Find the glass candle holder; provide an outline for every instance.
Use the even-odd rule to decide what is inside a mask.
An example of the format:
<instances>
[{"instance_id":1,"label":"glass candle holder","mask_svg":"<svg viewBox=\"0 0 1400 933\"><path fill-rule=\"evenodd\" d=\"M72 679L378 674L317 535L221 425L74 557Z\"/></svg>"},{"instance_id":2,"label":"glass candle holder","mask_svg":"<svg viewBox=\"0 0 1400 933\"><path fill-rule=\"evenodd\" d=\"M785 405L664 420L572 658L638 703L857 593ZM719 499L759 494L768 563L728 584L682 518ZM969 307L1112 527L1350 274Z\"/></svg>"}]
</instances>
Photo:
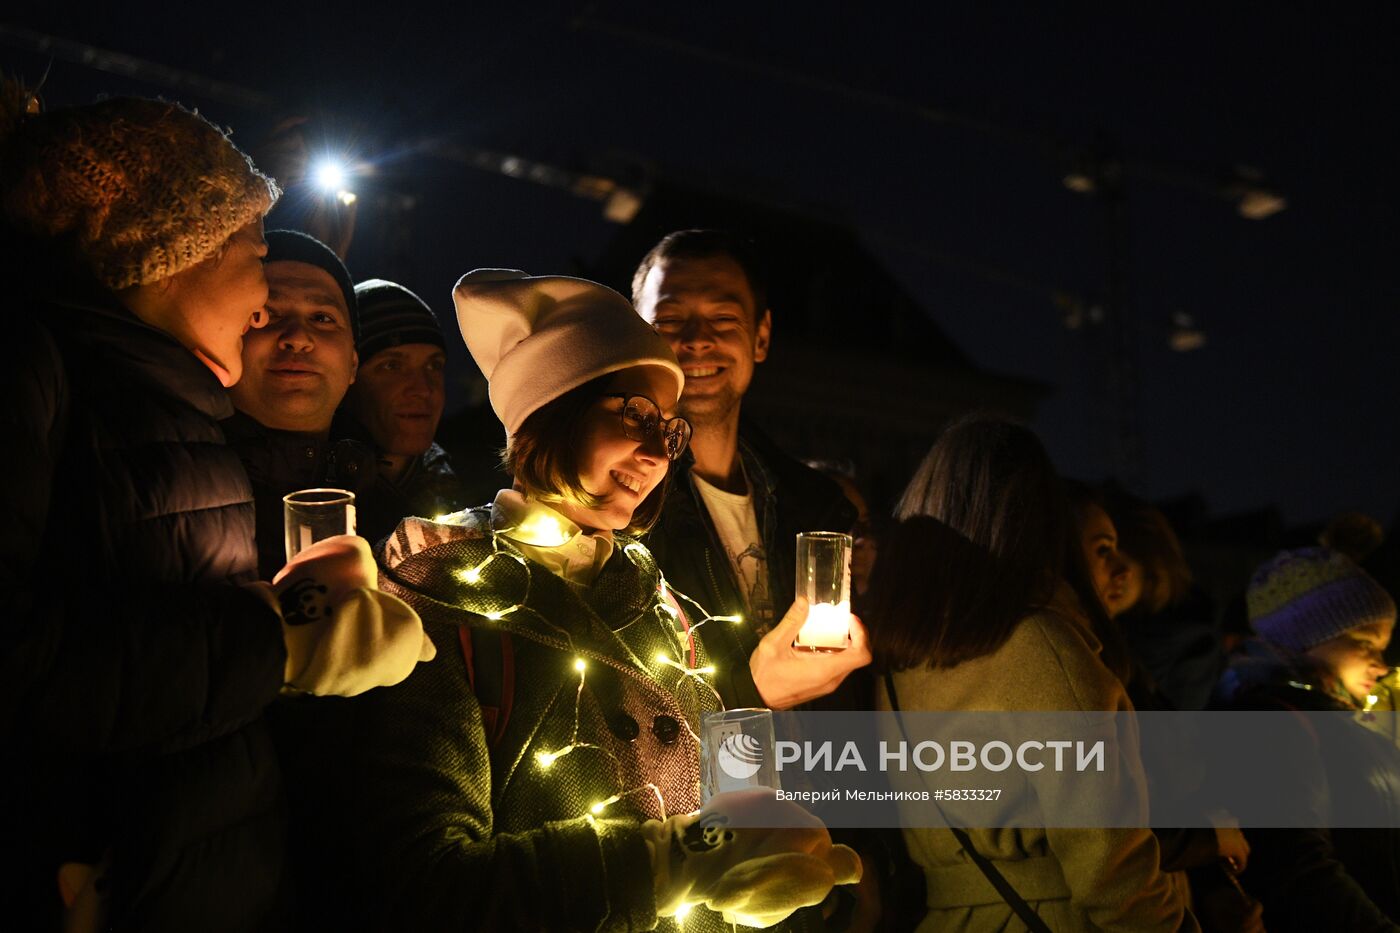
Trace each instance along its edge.
<instances>
[{"instance_id":1,"label":"glass candle holder","mask_svg":"<svg viewBox=\"0 0 1400 933\"><path fill-rule=\"evenodd\" d=\"M702 778L701 782L702 802L707 802L718 793L762 787L781 790L776 763L773 713L768 709L740 708L709 714L704 717L701 728L702 761L701 766Z\"/></svg>"},{"instance_id":2,"label":"glass candle holder","mask_svg":"<svg viewBox=\"0 0 1400 933\"><path fill-rule=\"evenodd\" d=\"M286 557L288 562L299 553L318 541L338 535L354 534L356 527L354 494L346 490L331 488L313 488L293 492L283 497Z\"/></svg>"},{"instance_id":3,"label":"glass candle holder","mask_svg":"<svg viewBox=\"0 0 1400 933\"><path fill-rule=\"evenodd\" d=\"M850 568L853 538L847 534L821 531L798 533L797 538L797 570L796 593L806 597L809 603L808 615L793 646L804 650L828 652L844 650L848 646L850 626Z\"/></svg>"}]
</instances>

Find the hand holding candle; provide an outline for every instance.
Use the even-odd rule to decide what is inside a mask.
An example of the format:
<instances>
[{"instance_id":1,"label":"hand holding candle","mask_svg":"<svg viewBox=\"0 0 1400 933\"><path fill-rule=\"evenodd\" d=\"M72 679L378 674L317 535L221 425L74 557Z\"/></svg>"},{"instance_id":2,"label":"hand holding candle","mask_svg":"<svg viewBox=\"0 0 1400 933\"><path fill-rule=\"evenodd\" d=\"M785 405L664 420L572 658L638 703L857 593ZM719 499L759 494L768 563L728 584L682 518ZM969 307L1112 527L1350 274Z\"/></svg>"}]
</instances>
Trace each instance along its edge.
<instances>
[{"instance_id":1,"label":"hand holding candle","mask_svg":"<svg viewBox=\"0 0 1400 933\"><path fill-rule=\"evenodd\" d=\"M779 623L762 638L750 657L750 672L764 705L776 710L787 709L829 694L839 686L848 674L870 663L871 659L865 630L858 617L848 614L849 639L845 650L820 652L799 649L795 642L799 632L808 619L810 606L804 596L799 595Z\"/></svg>"}]
</instances>

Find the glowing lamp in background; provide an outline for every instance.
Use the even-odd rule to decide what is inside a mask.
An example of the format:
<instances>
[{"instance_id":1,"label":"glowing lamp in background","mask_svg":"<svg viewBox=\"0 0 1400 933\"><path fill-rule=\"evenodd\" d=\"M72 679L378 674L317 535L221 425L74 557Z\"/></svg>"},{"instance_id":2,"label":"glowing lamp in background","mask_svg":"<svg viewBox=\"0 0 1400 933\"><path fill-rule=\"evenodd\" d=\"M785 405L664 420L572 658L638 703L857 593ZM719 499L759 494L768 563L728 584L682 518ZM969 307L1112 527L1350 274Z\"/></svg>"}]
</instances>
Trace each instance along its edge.
<instances>
[{"instance_id":1,"label":"glowing lamp in background","mask_svg":"<svg viewBox=\"0 0 1400 933\"><path fill-rule=\"evenodd\" d=\"M344 164L337 160L328 158L317 163L312 170L312 181L317 188L326 194L332 196L346 206L354 204L358 197L347 188L348 172Z\"/></svg>"},{"instance_id":2,"label":"glowing lamp in background","mask_svg":"<svg viewBox=\"0 0 1400 933\"><path fill-rule=\"evenodd\" d=\"M850 565L853 542L850 535L836 532L805 532L797 534L796 593L808 599L809 607L807 618L799 632L794 647L805 650L827 652L844 650L848 646L850 626Z\"/></svg>"},{"instance_id":3,"label":"glowing lamp in background","mask_svg":"<svg viewBox=\"0 0 1400 933\"><path fill-rule=\"evenodd\" d=\"M340 162L330 159L326 159L318 162L313 171L313 180L317 187L328 193L335 193L344 188L346 181L346 172L344 167Z\"/></svg>"}]
</instances>

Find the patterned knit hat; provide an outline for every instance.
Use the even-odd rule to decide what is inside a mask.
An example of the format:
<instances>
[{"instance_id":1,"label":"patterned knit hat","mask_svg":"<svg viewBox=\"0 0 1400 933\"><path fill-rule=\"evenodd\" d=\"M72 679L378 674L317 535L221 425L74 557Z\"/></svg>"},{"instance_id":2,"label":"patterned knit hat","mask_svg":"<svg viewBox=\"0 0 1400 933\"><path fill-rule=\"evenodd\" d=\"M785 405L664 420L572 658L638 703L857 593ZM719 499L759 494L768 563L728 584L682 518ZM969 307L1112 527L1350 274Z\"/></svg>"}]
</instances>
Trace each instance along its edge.
<instances>
[{"instance_id":1,"label":"patterned knit hat","mask_svg":"<svg viewBox=\"0 0 1400 933\"><path fill-rule=\"evenodd\" d=\"M11 81L0 88L0 167L4 219L21 231L47 241L69 238L78 258L106 288L114 290L161 281L210 257L239 229L266 213L280 193L274 182L259 172L220 128L175 103L135 98L113 98L95 104L40 113L26 113L31 96Z\"/></svg>"},{"instance_id":2,"label":"patterned knit hat","mask_svg":"<svg viewBox=\"0 0 1400 933\"><path fill-rule=\"evenodd\" d=\"M370 279L355 286L355 293L359 303L360 333L357 348L362 365L382 350L407 344L427 344L446 350L442 328L433 312L423 300L403 286L381 279Z\"/></svg>"},{"instance_id":3,"label":"patterned knit hat","mask_svg":"<svg viewBox=\"0 0 1400 933\"><path fill-rule=\"evenodd\" d=\"M1357 627L1395 619L1397 607L1387 592L1346 556L1321 546L1281 552L1256 571L1248 587L1246 598L1251 626L1266 641L1296 651L1304 651Z\"/></svg>"}]
</instances>

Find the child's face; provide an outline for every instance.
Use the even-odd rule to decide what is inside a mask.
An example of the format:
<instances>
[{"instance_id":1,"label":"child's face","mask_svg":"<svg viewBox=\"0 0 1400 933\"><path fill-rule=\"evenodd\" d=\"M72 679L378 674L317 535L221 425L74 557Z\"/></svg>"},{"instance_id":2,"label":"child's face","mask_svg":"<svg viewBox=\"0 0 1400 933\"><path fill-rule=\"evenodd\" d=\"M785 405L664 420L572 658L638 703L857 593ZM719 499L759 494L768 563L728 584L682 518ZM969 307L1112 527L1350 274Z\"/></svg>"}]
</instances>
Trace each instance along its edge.
<instances>
[{"instance_id":1,"label":"child's face","mask_svg":"<svg viewBox=\"0 0 1400 933\"><path fill-rule=\"evenodd\" d=\"M1386 621L1356 628L1308 650L1307 654L1324 665L1346 691L1358 704L1365 705L1367 696L1373 692L1378 679L1389 670L1381 658L1390 641L1394 625L1394 618Z\"/></svg>"}]
</instances>

